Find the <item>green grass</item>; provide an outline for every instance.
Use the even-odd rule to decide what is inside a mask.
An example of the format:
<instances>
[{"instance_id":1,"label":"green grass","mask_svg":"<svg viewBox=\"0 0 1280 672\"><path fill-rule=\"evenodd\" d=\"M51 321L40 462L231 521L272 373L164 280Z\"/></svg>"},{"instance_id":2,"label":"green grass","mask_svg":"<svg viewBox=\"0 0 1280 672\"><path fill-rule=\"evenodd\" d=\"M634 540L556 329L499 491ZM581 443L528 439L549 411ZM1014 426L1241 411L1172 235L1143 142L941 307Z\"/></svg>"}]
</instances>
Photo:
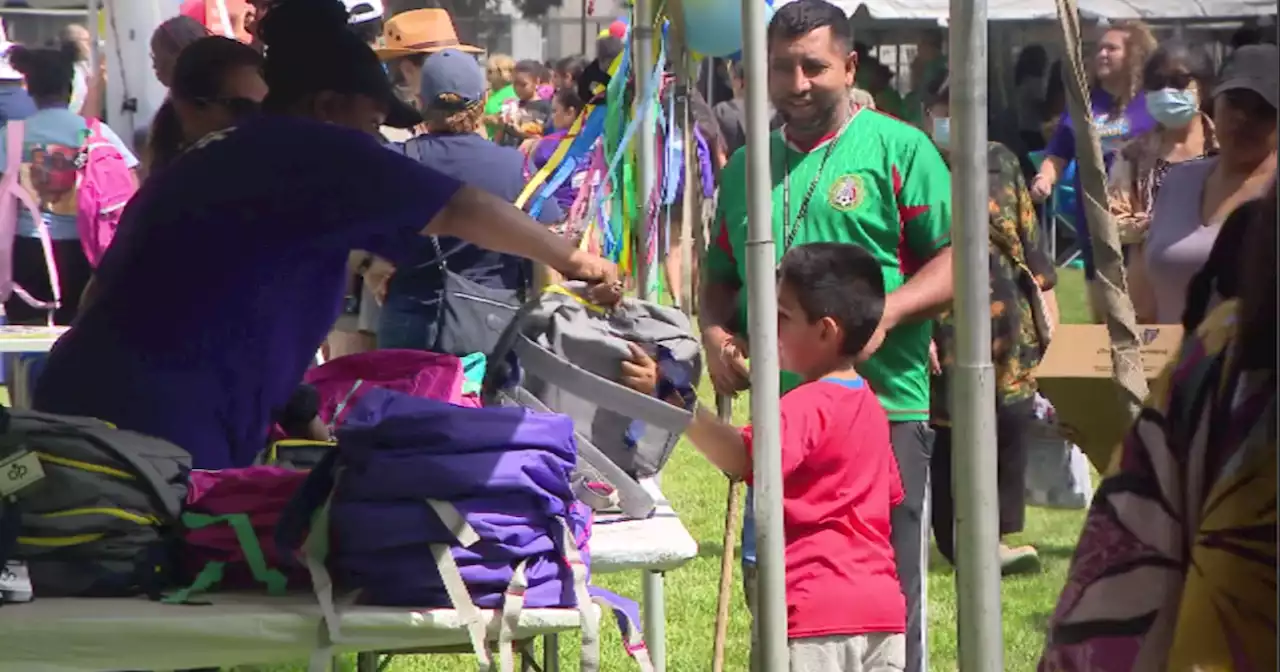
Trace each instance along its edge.
<instances>
[{"instance_id":1,"label":"green grass","mask_svg":"<svg viewBox=\"0 0 1280 672\"><path fill-rule=\"evenodd\" d=\"M700 556L667 576L667 639L668 669L672 672L699 672L710 668L728 481L689 447L682 444L663 473L664 490L700 547ZM1083 519L1083 513L1028 509L1026 530L1014 540L1035 545L1040 551L1043 570L1039 575L1006 578L1002 585L1005 656L1004 671L1017 672L1033 670L1043 645L1045 624L1055 605ZM930 672L957 671L956 599L953 571L936 553L929 578ZM740 576L735 577L725 670L746 671L749 640L749 619L741 593ZM1062 269L1057 295L1065 322L1087 322L1089 315L1081 272ZM389 668L394 672L459 672L475 670L474 659L468 656L406 656L396 658ZM605 627L603 639L602 670L633 670L622 651L616 629ZM595 576L595 584L637 600L642 596L638 573ZM564 636L562 647L562 670L576 670L575 636ZM735 421L747 423L749 403L745 396L735 403ZM298 672L306 667L298 666L262 668L262 672ZM711 400L710 391L703 389L703 400Z\"/></svg>"}]
</instances>

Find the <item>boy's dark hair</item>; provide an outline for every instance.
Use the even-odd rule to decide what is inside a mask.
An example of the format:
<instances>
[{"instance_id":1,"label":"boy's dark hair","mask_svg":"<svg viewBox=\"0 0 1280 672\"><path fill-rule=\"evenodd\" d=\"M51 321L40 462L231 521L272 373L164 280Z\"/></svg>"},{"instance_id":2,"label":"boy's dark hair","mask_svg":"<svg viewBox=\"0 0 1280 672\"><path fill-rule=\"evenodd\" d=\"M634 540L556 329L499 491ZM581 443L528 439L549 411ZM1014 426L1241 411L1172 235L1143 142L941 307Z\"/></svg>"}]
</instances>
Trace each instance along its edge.
<instances>
[{"instance_id":1,"label":"boy's dark hair","mask_svg":"<svg viewBox=\"0 0 1280 672\"><path fill-rule=\"evenodd\" d=\"M842 9L825 0L797 0L781 7L774 15L769 24L767 31L767 40L770 44L777 40L794 40L823 27L830 28L833 38L844 52L848 52L853 46L853 31L851 23Z\"/></svg>"},{"instance_id":2,"label":"boy's dark hair","mask_svg":"<svg viewBox=\"0 0 1280 672\"><path fill-rule=\"evenodd\" d=\"M55 99L70 101L73 86L74 68L80 57L79 47L75 43L65 42L57 48L43 49L31 49L18 45L12 46L7 54L12 67L24 76L29 94L34 98Z\"/></svg>"},{"instance_id":3,"label":"boy's dark hair","mask_svg":"<svg viewBox=\"0 0 1280 672\"><path fill-rule=\"evenodd\" d=\"M784 254L779 267L779 280L793 290L799 304L810 323L829 317L841 327L845 337L841 354L850 357L858 354L872 337L883 315L885 299L884 279L880 265L870 253L860 246L843 243L813 243L794 247Z\"/></svg>"},{"instance_id":4,"label":"boy's dark hair","mask_svg":"<svg viewBox=\"0 0 1280 672\"><path fill-rule=\"evenodd\" d=\"M522 74L534 77L539 82L546 81L547 77L547 69L545 65L535 60L527 59L516 62L514 72L518 74Z\"/></svg>"},{"instance_id":5,"label":"boy's dark hair","mask_svg":"<svg viewBox=\"0 0 1280 672\"><path fill-rule=\"evenodd\" d=\"M575 86L557 88L554 94L554 100L564 108L574 110L580 112L585 106Z\"/></svg>"}]
</instances>

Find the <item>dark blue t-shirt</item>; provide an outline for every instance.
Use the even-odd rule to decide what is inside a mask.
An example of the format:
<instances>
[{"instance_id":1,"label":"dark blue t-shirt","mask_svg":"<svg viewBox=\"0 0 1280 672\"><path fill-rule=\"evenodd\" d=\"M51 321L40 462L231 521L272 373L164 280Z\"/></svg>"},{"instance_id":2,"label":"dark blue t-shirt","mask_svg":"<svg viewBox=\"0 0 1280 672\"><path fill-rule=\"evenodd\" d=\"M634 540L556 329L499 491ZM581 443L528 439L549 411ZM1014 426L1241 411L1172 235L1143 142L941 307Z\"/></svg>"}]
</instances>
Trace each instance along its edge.
<instances>
[{"instance_id":1,"label":"dark blue t-shirt","mask_svg":"<svg viewBox=\"0 0 1280 672\"><path fill-rule=\"evenodd\" d=\"M274 414L285 406L341 309L349 250L364 249L399 263L421 238L420 233L462 183L387 150L371 135L337 126L296 118L264 117L207 138L140 189L125 211L116 237L96 272L96 299L56 345L36 389L34 404L41 411L97 417L129 429L168 439L191 452L196 468L214 469L249 465L264 445Z\"/></svg>"},{"instance_id":2,"label":"dark blue t-shirt","mask_svg":"<svg viewBox=\"0 0 1280 672\"><path fill-rule=\"evenodd\" d=\"M418 136L408 141L415 146L406 153L428 167L492 194L508 202L515 202L525 185L523 172L524 156L517 150L500 146L474 133L461 134L430 134ZM477 247L456 238L440 237L438 241L449 269L481 285L497 288L515 289L520 287L527 264L526 260ZM434 248L428 243L416 245L412 260L398 268L388 287L388 296L403 298L422 305L424 311L435 311L443 285L443 276L437 263ZM551 224L563 220L562 210L553 201L545 204L539 216L541 222Z\"/></svg>"}]
</instances>

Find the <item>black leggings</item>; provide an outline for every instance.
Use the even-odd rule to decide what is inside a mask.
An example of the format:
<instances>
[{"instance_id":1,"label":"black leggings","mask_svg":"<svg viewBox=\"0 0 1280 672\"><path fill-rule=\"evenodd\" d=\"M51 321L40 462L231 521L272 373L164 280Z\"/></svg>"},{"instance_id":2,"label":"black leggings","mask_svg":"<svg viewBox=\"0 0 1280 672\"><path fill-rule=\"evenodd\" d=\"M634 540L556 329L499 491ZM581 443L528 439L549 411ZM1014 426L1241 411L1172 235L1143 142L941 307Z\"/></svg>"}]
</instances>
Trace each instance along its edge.
<instances>
[{"instance_id":1,"label":"black leggings","mask_svg":"<svg viewBox=\"0 0 1280 672\"><path fill-rule=\"evenodd\" d=\"M1000 536L1023 531L1025 520L1025 479L1029 431L1034 421L1034 398L1005 405L997 405L996 421L997 429L997 484ZM934 537L939 551L951 564L955 564L954 503L952 485L952 427L936 426L934 446L931 461L931 520Z\"/></svg>"},{"instance_id":2,"label":"black leggings","mask_svg":"<svg viewBox=\"0 0 1280 672\"><path fill-rule=\"evenodd\" d=\"M69 325L78 312L81 296L92 274L92 270L79 240L53 240L53 252L58 274L61 293L61 306L54 312L54 322L59 325ZM43 248L39 239L19 236L14 241L12 264L14 282L23 288L35 298L42 301L50 301L54 298ZM4 303L7 324L30 325L44 325L48 323L48 312L29 305L15 293Z\"/></svg>"}]
</instances>

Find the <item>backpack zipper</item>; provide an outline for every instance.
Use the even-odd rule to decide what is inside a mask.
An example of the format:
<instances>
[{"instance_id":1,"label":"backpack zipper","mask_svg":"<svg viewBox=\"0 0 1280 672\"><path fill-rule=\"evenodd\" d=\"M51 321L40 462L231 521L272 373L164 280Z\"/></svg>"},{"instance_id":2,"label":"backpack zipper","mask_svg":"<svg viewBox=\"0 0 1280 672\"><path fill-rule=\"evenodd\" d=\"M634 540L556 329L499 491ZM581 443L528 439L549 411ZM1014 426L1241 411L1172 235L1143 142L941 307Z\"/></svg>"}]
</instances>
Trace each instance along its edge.
<instances>
[{"instance_id":1,"label":"backpack zipper","mask_svg":"<svg viewBox=\"0 0 1280 672\"><path fill-rule=\"evenodd\" d=\"M49 454L41 451L36 451L36 455L42 460L59 466L106 475L125 480L136 481L137 476L115 468Z\"/></svg>"}]
</instances>

